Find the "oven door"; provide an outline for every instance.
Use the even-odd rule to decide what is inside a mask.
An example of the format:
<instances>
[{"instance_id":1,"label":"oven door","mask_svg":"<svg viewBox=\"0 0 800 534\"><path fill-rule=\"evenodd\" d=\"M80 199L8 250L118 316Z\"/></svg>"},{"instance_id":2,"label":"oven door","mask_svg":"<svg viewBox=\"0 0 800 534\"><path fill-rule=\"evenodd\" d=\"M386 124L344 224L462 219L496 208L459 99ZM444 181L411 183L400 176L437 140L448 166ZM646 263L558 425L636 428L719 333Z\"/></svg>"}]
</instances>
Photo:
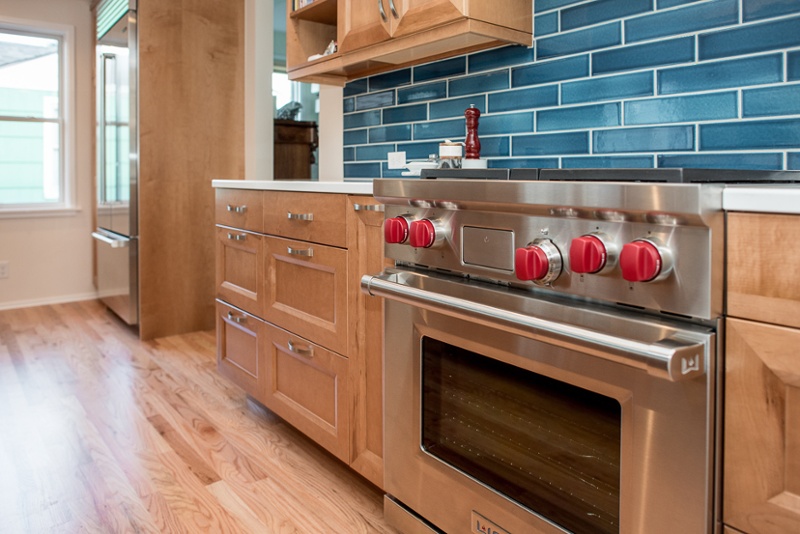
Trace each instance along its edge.
<instances>
[{"instance_id":1,"label":"oven door","mask_svg":"<svg viewBox=\"0 0 800 534\"><path fill-rule=\"evenodd\" d=\"M407 270L394 270L361 280L364 291L385 298L385 484L388 508L407 511L445 532L504 533L637 533L712 532L713 490L715 329L651 318L644 315L533 295L528 291Z\"/></svg>"}]
</instances>

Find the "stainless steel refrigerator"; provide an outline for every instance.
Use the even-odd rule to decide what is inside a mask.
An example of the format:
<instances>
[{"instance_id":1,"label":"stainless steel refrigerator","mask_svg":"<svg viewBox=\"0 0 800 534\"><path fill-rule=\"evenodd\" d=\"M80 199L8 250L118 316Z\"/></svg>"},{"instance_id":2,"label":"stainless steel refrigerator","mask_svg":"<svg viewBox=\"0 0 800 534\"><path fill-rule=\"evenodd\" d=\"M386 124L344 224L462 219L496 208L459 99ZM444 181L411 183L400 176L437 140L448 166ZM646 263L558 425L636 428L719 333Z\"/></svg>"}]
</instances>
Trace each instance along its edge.
<instances>
[{"instance_id":1,"label":"stainless steel refrigerator","mask_svg":"<svg viewBox=\"0 0 800 534\"><path fill-rule=\"evenodd\" d=\"M137 325L139 320L138 285L138 146L137 123L138 113L137 90L137 31L136 0L103 0L97 8L96 77L97 158L96 173L96 229L92 234L96 248L96 280L99 298L128 324Z\"/></svg>"}]
</instances>

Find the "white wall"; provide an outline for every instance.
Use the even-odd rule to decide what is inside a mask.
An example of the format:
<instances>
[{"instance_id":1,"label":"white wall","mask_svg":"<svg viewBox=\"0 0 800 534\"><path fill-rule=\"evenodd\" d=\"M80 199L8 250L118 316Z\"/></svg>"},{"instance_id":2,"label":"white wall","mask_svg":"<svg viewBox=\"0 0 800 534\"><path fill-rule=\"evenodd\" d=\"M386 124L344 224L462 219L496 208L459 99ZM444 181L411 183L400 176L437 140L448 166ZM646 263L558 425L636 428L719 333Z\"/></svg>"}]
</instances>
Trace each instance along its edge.
<instances>
[{"instance_id":1,"label":"white wall","mask_svg":"<svg viewBox=\"0 0 800 534\"><path fill-rule=\"evenodd\" d=\"M88 0L1 0L0 13L4 18L20 19L74 26L75 36L74 56L76 60L75 78L76 84L72 94L76 137L73 169L76 180L78 212L74 214L50 217L0 218L0 261L10 261L10 278L0 280L0 310L38 304L94 298L96 292L92 283L92 241L90 234L92 229L91 202L93 191L93 169L91 145L91 108L93 41L92 19Z\"/></svg>"}]
</instances>

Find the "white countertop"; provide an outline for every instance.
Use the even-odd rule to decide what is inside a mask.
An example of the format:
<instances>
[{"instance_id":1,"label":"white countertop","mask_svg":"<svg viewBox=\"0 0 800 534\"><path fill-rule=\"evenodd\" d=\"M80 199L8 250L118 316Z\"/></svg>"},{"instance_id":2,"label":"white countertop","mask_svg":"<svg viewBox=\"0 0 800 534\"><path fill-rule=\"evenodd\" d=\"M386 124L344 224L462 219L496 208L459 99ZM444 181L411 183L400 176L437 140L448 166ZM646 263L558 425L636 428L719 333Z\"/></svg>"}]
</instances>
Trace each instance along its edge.
<instances>
[{"instance_id":1,"label":"white countertop","mask_svg":"<svg viewBox=\"0 0 800 534\"><path fill-rule=\"evenodd\" d=\"M729 185L723 191L723 208L728 211L739 211L769 213L800 214L800 184L796 185L787 184L767 186L759 185Z\"/></svg>"},{"instance_id":2,"label":"white countertop","mask_svg":"<svg viewBox=\"0 0 800 534\"><path fill-rule=\"evenodd\" d=\"M300 180L212 180L212 187L225 188L282 191L356 194L373 195L372 181L358 182L328 182Z\"/></svg>"}]
</instances>

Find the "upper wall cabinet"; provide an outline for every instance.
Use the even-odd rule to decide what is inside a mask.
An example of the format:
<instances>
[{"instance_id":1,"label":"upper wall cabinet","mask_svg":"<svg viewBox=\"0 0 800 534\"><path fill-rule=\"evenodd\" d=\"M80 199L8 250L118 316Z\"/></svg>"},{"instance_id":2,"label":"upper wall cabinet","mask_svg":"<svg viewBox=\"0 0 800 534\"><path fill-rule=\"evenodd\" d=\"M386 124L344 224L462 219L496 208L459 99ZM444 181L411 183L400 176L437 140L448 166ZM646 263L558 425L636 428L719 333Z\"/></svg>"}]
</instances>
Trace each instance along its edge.
<instances>
[{"instance_id":1,"label":"upper wall cabinet","mask_svg":"<svg viewBox=\"0 0 800 534\"><path fill-rule=\"evenodd\" d=\"M492 2L477 0L337 0L317 0L300 9L287 8L287 65L290 79L342 85L348 80L423 62L505 44L532 45L532 9L529 0L496 0ZM322 54L331 39L338 42L338 52L323 57L309 60L312 55Z\"/></svg>"}]
</instances>

